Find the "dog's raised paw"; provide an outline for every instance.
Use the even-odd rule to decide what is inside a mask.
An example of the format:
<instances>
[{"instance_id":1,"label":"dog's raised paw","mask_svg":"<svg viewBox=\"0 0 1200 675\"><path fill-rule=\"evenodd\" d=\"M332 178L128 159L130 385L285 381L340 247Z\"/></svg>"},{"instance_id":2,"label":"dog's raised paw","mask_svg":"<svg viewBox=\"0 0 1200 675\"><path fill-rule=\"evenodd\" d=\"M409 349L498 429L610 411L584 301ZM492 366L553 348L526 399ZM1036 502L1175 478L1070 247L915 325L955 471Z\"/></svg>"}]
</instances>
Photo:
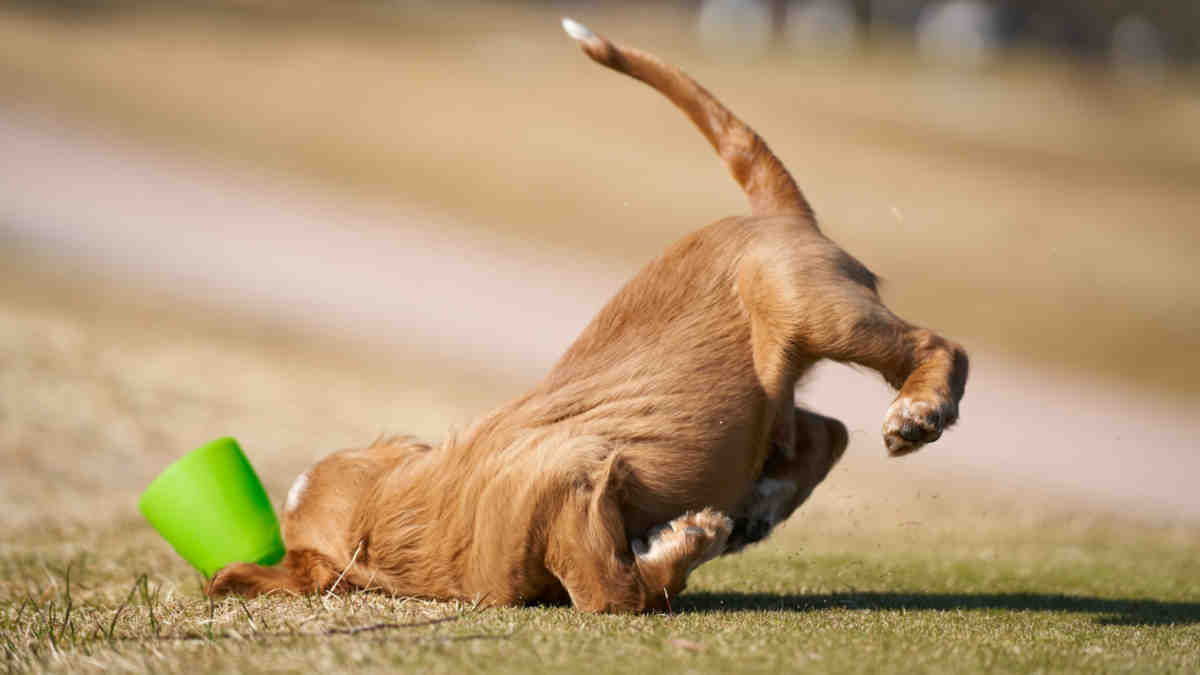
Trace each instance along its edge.
<instances>
[{"instance_id":1,"label":"dog's raised paw","mask_svg":"<svg viewBox=\"0 0 1200 675\"><path fill-rule=\"evenodd\" d=\"M645 539L633 539L631 547L636 556L644 563L672 560L684 562L687 568L691 569L721 554L724 550L733 527L732 519L713 509L707 508L697 512L690 512L648 532Z\"/></svg>"},{"instance_id":2,"label":"dog's raised paw","mask_svg":"<svg viewBox=\"0 0 1200 675\"><path fill-rule=\"evenodd\" d=\"M682 528L685 534L696 541L700 559L696 564L709 560L721 554L724 550L733 528L733 520L713 508L706 508L698 512L689 513L671 522L673 527L677 531Z\"/></svg>"},{"instance_id":3,"label":"dog's raised paw","mask_svg":"<svg viewBox=\"0 0 1200 675\"><path fill-rule=\"evenodd\" d=\"M885 444L890 455L899 456L914 452L926 444L938 440L944 429L954 422L957 416L956 407L952 400L935 398L927 399L902 395L892 404L887 412L882 430Z\"/></svg>"}]
</instances>

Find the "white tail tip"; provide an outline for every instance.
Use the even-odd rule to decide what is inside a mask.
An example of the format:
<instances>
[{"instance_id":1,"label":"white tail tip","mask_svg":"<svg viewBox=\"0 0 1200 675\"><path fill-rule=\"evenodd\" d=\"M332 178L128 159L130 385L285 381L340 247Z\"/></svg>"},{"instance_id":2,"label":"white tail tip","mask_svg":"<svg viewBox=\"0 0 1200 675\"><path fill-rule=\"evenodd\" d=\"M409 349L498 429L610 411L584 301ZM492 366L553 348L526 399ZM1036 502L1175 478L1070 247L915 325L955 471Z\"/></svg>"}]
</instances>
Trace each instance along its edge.
<instances>
[{"instance_id":1,"label":"white tail tip","mask_svg":"<svg viewBox=\"0 0 1200 675\"><path fill-rule=\"evenodd\" d=\"M562 18L562 26L566 33L575 40L582 41L595 37L594 33L585 26L569 18Z\"/></svg>"}]
</instances>

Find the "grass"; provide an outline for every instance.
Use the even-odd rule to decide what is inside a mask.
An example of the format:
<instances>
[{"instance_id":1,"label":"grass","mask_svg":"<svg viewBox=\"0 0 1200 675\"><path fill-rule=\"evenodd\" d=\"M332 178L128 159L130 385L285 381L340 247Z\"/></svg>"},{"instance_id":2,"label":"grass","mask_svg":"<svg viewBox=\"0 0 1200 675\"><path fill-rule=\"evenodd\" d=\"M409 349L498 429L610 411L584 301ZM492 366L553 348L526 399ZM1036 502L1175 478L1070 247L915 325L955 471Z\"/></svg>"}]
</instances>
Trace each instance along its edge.
<instances>
[{"instance_id":1,"label":"grass","mask_svg":"<svg viewBox=\"0 0 1200 675\"><path fill-rule=\"evenodd\" d=\"M983 555L885 534L883 550L865 550L853 542L834 551L805 551L806 528L790 528L782 538L745 554L709 564L694 575L691 590L674 600L672 614L630 617L584 615L561 607L485 608L466 603L440 603L362 593L339 596L209 600L200 594L200 580L140 523L131 521L109 529L55 533L60 541L6 548L0 559L0 621L9 671L255 672L406 669L427 672L553 672L582 668L606 672L771 672L813 668L832 673L906 670L912 672L1196 672L1200 661L1200 569L1195 542L1182 548L1169 534L1116 526L1088 544L1055 527L1027 533L1021 545Z\"/></svg>"}]
</instances>

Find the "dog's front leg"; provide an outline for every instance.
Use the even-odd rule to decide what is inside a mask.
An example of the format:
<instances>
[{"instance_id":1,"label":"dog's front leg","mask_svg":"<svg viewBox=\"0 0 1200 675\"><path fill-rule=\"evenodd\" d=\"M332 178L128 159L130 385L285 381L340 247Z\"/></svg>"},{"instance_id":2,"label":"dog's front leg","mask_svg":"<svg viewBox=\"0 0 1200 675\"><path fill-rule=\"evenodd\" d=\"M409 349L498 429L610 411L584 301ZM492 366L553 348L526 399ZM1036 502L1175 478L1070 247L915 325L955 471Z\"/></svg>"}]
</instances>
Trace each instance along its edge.
<instances>
[{"instance_id":1,"label":"dog's front leg","mask_svg":"<svg viewBox=\"0 0 1200 675\"><path fill-rule=\"evenodd\" d=\"M563 585L577 609L594 612L639 612L668 610L673 598L685 589L688 576L697 566L723 553L733 525L732 520L712 508L686 514L651 531L645 540L629 540L617 505L602 488L594 495L578 495L568 500L553 530L547 553L547 566Z\"/></svg>"},{"instance_id":2,"label":"dog's front leg","mask_svg":"<svg viewBox=\"0 0 1200 675\"><path fill-rule=\"evenodd\" d=\"M686 586L686 581L691 572L704 563L724 553L733 527L733 520L710 507L697 512L688 513L648 532L645 539L633 539L630 544L636 566L650 593L658 588L662 589L663 602L669 607L670 598L680 593Z\"/></svg>"}]
</instances>

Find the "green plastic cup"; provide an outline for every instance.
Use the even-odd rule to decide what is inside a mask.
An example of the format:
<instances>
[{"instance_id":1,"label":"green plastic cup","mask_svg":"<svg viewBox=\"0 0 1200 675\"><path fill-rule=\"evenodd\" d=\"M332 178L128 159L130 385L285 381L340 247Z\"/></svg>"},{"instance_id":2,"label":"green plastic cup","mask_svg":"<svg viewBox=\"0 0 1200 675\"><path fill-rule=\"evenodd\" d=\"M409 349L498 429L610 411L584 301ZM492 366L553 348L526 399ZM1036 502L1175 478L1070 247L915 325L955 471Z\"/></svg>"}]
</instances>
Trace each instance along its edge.
<instances>
[{"instance_id":1,"label":"green plastic cup","mask_svg":"<svg viewBox=\"0 0 1200 675\"><path fill-rule=\"evenodd\" d=\"M261 482L234 438L219 438L189 453L168 467L151 482L140 498L138 508L151 524L183 558L209 578L223 566L237 561L271 565L283 558L285 551L276 514Z\"/></svg>"}]
</instances>

